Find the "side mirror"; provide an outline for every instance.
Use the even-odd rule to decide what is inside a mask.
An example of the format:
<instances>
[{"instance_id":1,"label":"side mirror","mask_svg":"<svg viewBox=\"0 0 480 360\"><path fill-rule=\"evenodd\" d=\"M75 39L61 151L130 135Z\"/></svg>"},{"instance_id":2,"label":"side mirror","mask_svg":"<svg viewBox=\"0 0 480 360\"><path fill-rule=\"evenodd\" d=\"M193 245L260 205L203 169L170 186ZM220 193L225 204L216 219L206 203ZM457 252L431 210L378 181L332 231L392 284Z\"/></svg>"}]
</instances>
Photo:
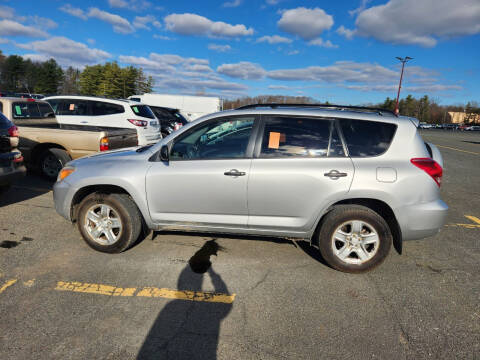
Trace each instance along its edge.
<instances>
[{"instance_id":1,"label":"side mirror","mask_svg":"<svg viewBox=\"0 0 480 360\"><path fill-rule=\"evenodd\" d=\"M169 160L169 150L167 145L163 145L161 148L160 153L160 160L164 162L168 162Z\"/></svg>"}]
</instances>

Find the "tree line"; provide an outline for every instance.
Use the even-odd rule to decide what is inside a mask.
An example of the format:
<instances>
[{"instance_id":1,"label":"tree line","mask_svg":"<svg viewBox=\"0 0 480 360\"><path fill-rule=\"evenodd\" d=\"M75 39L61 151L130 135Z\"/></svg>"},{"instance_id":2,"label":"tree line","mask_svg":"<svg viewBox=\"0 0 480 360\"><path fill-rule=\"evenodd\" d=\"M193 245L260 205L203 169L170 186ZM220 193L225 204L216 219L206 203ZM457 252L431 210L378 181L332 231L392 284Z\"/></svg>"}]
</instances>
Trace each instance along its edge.
<instances>
[{"instance_id":1,"label":"tree line","mask_svg":"<svg viewBox=\"0 0 480 360\"><path fill-rule=\"evenodd\" d=\"M122 98L141 93L152 92L154 84L153 78L144 74L143 69L131 66L121 67L115 62L108 62L102 65L86 66L82 71L71 66L63 70L54 59L43 61L33 61L17 55L4 56L0 49L0 93L37 93L47 95L61 94L66 95L84 95L103 96L115 98Z\"/></svg>"}]
</instances>

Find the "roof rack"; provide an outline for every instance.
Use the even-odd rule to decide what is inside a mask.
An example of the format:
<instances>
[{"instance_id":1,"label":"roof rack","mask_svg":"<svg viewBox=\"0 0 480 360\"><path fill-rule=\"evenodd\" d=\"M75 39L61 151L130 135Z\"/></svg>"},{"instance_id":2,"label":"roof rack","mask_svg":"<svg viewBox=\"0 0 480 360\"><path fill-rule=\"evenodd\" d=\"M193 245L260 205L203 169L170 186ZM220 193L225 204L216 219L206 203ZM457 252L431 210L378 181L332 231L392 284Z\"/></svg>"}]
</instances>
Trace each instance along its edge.
<instances>
[{"instance_id":1,"label":"roof rack","mask_svg":"<svg viewBox=\"0 0 480 360\"><path fill-rule=\"evenodd\" d=\"M343 111L347 110L351 110L367 112L377 113L381 115L384 113L388 113L397 116L393 111L387 109L367 107L357 106L351 106L328 104L314 104L292 103L288 104L274 103L267 103L263 104L252 104L239 107L234 110L242 110L259 108L266 107L274 109L279 108L296 108L300 107L309 108L314 108L335 109Z\"/></svg>"}]
</instances>

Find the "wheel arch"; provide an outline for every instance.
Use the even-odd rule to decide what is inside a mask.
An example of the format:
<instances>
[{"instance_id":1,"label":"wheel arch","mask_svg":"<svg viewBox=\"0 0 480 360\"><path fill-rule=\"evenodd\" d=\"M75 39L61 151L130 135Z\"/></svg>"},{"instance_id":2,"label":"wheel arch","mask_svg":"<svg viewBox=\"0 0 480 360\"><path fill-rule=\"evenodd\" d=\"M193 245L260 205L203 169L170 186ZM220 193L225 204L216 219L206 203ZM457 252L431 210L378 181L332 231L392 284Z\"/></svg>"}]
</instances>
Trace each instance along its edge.
<instances>
[{"instance_id":1,"label":"wheel arch","mask_svg":"<svg viewBox=\"0 0 480 360\"><path fill-rule=\"evenodd\" d=\"M83 199L90 195L94 193L111 194L125 194L129 196L133 199L130 193L122 187L117 185L99 184L101 185L91 185L85 186L79 189L74 195L71 202L70 209L70 217L72 222L76 222L78 213L78 208ZM139 209L142 216L144 218L143 212Z\"/></svg>"},{"instance_id":2,"label":"wheel arch","mask_svg":"<svg viewBox=\"0 0 480 360\"><path fill-rule=\"evenodd\" d=\"M41 143L34 146L31 151L31 155L30 162L33 164L38 165L38 161L40 160L40 156L47 150L53 148L64 150L68 152L64 147L58 144L54 143Z\"/></svg>"},{"instance_id":3,"label":"wheel arch","mask_svg":"<svg viewBox=\"0 0 480 360\"><path fill-rule=\"evenodd\" d=\"M364 206L374 211L382 217L388 224L392 234L394 249L400 254L402 254L402 235L400 226L391 207L385 202L381 200L372 198L350 198L338 201L330 205L324 212L320 218L315 229L314 235L312 236L311 241L312 245L318 246L316 233L317 235L327 214L337 205L359 205Z\"/></svg>"}]
</instances>

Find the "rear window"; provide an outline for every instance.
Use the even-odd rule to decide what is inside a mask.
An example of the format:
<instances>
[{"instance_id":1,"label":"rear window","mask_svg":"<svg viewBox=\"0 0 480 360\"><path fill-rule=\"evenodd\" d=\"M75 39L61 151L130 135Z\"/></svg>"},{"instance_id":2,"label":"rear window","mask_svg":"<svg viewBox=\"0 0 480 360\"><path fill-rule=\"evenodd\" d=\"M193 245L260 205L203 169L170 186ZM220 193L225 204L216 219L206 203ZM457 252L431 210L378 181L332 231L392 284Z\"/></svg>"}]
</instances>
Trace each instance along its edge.
<instances>
[{"instance_id":1,"label":"rear window","mask_svg":"<svg viewBox=\"0 0 480 360\"><path fill-rule=\"evenodd\" d=\"M30 102L13 102L12 107L13 119L37 119L54 117L54 112L50 105L46 103Z\"/></svg>"},{"instance_id":2,"label":"rear window","mask_svg":"<svg viewBox=\"0 0 480 360\"><path fill-rule=\"evenodd\" d=\"M377 156L383 154L389 148L397 127L395 124L371 121L346 119L341 119L339 120L349 153L350 157L362 157Z\"/></svg>"},{"instance_id":3,"label":"rear window","mask_svg":"<svg viewBox=\"0 0 480 360\"><path fill-rule=\"evenodd\" d=\"M188 122L178 111L165 109L165 108L149 106L152 111L154 114L159 120L162 125L171 126L175 123L180 123L185 126Z\"/></svg>"},{"instance_id":4,"label":"rear window","mask_svg":"<svg viewBox=\"0 0 480 360\"><path fill-rule=\"evenodd\" d=\"M151 110L147 105L134 105L130 107L135 114L135 115L147 118L153 119L156 117L155 116Z\"/></svg>"}]
</instances>

